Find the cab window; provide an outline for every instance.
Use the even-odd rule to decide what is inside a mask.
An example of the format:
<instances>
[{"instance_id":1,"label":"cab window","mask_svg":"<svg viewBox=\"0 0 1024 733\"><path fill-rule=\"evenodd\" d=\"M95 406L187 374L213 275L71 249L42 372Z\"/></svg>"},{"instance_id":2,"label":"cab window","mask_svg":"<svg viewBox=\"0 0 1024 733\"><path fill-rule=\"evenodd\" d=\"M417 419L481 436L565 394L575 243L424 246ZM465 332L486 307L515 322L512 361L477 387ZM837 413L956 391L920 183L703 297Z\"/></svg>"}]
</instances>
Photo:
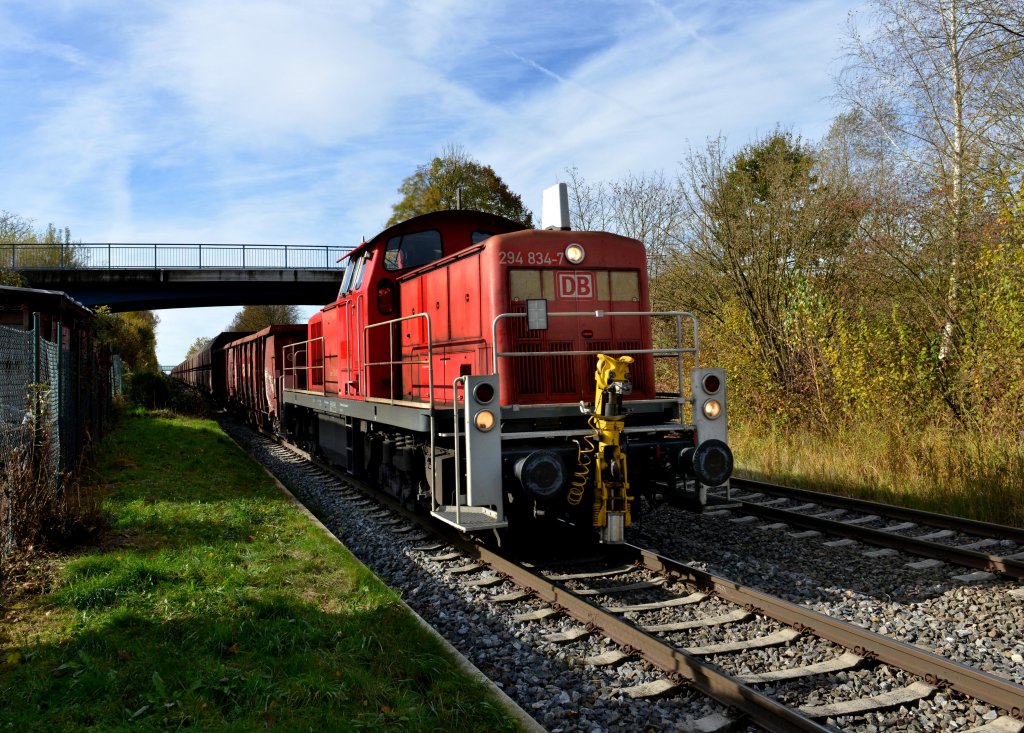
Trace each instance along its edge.
<instances>
[{"instance_id":1,"label":"cab window","mask_svg":"<svg viewBox=\"0 0 1024 733\"><path fill-rule=\"evenodd\" d=\"M435 261L443 256L441 233L437 229L400 235L391 238L387 244L384 257L384 269L388 271L397 271L421 266Z\"/></svg>"},{"instance_id":2,"label":"cab window","mask_svg":"<svg viewBox=\"0 0 1024 733\"><path fill-rule=\"evenodd\" d=\"M350 259L345 271L339 292L339 297L347 294L357 289L361 286L366 262L369 258L365 255L361 255L354 259Z\"/></svg>"},{"instance_id":3,"label":"cab window","mask_svg":"<svg viewBox=\"0 0 1024 733\"><path fill-rule=\"evenodd\" d=\"M367 265L371 258L372 254L366 254L361 258L355 273L353 277L352 290L359 290L361 287L365 273L367 269Z\"/></svg>"},{"instance_id":4,"label":"cab window","mask_svg":"<svg viewBox=\"0 0 1024 733\"><path fill-rule=\"evenodd\" d=\"M339 297L347 293L352 280L355 267L355 262L350 258L346 266L339 290Z\"/></svg>"},{"instance_id":5,"label":"cab window","mask_svg":"<svg viewBox=\"0 0 1024 733\"><path fill-rule=\"evenodd\" d=\"M494 235L490 232L480 231L473 231L471 237L471 244L476 244L484 241Z\"/></svg>"}]
</instances>

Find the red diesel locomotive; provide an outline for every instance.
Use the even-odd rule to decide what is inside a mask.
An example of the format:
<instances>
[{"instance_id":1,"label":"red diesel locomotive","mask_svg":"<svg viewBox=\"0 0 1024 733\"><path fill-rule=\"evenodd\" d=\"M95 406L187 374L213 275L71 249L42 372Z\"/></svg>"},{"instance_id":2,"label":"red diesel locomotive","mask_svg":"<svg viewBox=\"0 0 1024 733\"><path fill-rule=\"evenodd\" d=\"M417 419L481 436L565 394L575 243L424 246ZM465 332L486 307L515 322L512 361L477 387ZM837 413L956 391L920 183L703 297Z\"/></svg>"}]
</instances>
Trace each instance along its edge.
<instances>
[{"instance_id":1,"label":"red diesel locomotive","mask_svg":"<svg viewBox=\"0 0 1024 733\"><path fill-rule=\"evenodd\" d=\"M594 528L604 543L622 542L638 490L673 494L686 491L702 502L705 487L726 484L733 466L727 442L724 372L698 367L697 319L687 312L650 312L645 250L639 241L609 233L526 229L509 219L481 212L460 210L429 213L393 226L351 251L337 299L310 318L307 337L283 346L272 370L256 364L272 380L280 408L268 419L339 466L466 532L522 528L538 521L564 518ZM654 329L669 343L654 346Z\"/></svg>"}]
</instances>

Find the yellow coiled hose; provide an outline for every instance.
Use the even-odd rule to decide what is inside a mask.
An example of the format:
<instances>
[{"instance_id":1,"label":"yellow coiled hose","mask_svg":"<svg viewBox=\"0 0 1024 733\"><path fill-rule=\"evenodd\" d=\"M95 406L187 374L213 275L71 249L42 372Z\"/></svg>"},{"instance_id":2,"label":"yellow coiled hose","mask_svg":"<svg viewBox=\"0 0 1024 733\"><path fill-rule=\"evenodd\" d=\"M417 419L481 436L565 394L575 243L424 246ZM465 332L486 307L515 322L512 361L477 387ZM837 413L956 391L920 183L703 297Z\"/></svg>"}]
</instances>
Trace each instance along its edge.
<instances>
[{"instance_id":1,"label":"yellow coiled hose","mask_svg":"<svg viewBox=\"0 0 1024 733\"><path fill-rule=\"evenodd\" d=\"M584 436L581 441L577 441L578 453L577 465L574 474L567 496L567 502L573 506L579 505L584 495L592 461L591 455L595 449L594 440L597 436L597 431L593 415L587 422L595 431L593 435Z\"/></svg>"}]
</instances>

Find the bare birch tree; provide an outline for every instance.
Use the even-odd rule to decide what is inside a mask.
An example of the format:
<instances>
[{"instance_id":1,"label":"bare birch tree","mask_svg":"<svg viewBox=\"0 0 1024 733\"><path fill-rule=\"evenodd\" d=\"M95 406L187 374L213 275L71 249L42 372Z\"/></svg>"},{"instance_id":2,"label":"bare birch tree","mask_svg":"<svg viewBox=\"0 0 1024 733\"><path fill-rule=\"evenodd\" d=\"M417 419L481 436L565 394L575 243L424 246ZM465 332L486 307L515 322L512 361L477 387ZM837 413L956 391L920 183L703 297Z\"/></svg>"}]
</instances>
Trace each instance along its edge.
<instances>
[{"instance_id":1,"label":"bare birch tree","mask_svg":"<svg viewBox=\"0 0 1024 733\"><path fill-rule=\"evenodd\" d=\"M1020 19L1024 3L1015 0L871 0L866 32L855 14L849 23L848 62L836 80L839 97L871 124L878 135L884 138L939 204L938 215L926 220L934 230L912 243L921 259L916 265L927 268L938 283L941 338L940 360L945 364L955 352L960 327L958 323L960 278L977 199L982 195L993 169L1013 158L1006 141L1020 138L1021 109L1019 104L1021 48Z\"/></svg>"},{"instance_id":2,"label":"bare birch tree","mask_svg":"<svg viewBox=\"0 0 1024 733\"><path fill-rule=\"evenodd\" d=\"M576 229L610 231L642 241L647 249L651 299L656 308L671 307L671 293L665 291L664 282L659 276L664 274L678 243L683 220L683 193L676 181L666 178L663 172L635 174L630 173L621 178L607 182L588 183L574 167L567 170L569 178L568 189L571 221Z\"/></svg>"}]
</instances>

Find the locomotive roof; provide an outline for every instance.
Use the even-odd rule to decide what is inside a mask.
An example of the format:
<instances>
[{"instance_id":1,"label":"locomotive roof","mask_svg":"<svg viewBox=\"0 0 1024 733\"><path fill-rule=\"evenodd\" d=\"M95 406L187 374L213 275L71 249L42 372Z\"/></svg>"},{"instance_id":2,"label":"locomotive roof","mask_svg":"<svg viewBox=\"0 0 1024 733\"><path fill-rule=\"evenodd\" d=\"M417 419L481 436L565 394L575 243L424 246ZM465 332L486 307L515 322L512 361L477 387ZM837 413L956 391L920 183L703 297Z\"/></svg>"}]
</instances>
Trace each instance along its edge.
<instances>
[{"instance_id":1,"label":"locomotive roof","mask_svg":"<svg viewBox=\"0 0 1024 733\"><path fill-rule=\"evenodd\" d=\"M496 234L513 232L529 229L520 223L499 215L475 210L462 209L437 211L417 216L391 226L356 247L345 256L349 258L361 253L381 242L385 242L397 234L420 231L434 228L444 230L446 223L462 222L475 225L482 229Z\"/></svg>"}]
</instances>

